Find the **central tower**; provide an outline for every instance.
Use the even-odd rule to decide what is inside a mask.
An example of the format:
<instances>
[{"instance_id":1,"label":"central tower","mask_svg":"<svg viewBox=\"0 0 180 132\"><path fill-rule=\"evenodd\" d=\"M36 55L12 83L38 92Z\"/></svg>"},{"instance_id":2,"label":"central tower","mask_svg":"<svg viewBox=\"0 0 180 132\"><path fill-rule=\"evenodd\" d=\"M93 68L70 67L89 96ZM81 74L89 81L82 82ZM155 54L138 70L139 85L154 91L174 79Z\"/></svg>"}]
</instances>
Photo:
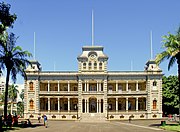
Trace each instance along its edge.
<instances>
[{"instance_id":1,"label":"central tower","mask_svg":"<svg viewBox=\"0 0 180 132\"><path fill-rule=\"evenodd\" d=\"M81 72L107 72L107 63L108 57L103 52L103 47L101 46L86 46L82 47L82 53L81 55L77 57L78 61L78 71Z\"/></svg>"}]
</instances>

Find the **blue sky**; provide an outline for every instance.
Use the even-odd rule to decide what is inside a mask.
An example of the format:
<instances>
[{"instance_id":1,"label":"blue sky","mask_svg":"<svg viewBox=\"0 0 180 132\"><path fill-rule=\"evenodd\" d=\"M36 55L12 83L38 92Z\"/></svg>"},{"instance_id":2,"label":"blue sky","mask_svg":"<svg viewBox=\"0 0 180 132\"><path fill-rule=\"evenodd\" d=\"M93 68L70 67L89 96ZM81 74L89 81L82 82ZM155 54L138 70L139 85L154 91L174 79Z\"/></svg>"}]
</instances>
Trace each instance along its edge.
<instances>
[{"instance_id":1,"label":"blue sky","mask_svg":"<svg viewBox=\"0 0 180 132\"><path fill-rule=\"evenodd\" d=\"M133 66L134 71L144 70L145 63L150 59L150 32L152 29L153 35L153 56L162 51L161 47L162 45L162 36L167 34L168 32L175 33L180 25L180 19L179 10L180 0L102 0L47 0L49 1L41 0L6 0L4 1L11 4L11 12L17 14L17 20L14 24L14 28L9 30L16 34L19 38L17 44L23 47L24 50L28 50L33 54L33 35L36 31L36 59L41 63L43 70L48 71L54 70L54 63L57 71L77 71L78 66L77 57L82 51L82 46L91 45L91 11L94 10L95 40L95 45L99 45L104 46L104 52L109 56L108 65L108 70L113 71L126 71L131 70L131 61ZM167 60L160 65L165 75L177 75L177 66L172 67L170 71L167 70ZM17 82L22 82L20 78Z\"/></svg>"}]
</instances>

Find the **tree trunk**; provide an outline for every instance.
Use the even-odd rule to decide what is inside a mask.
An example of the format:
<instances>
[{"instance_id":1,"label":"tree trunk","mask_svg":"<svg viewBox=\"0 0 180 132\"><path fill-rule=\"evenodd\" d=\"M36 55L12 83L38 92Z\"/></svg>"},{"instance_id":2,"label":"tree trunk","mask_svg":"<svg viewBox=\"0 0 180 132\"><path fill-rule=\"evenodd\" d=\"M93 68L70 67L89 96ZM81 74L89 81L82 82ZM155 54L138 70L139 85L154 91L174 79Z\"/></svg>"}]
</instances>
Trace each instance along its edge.
<instances>
[{"instance_id":1,"label":"tree trunk","mask_svg":"<svg viewBox=\"0 0 180 132\"><path fill-rule=\"evenodd\" d=\"M179 94L179 126L180 124L180 61L179 59L178 68L178 75L179 87L179 92L178 90Z\"/></svg>"},{"instance_id":2,"label":"tree trunk","mask_svg":"<svg viewBox=\"0 0 180 132\"><path fill-rule=\"evenodd\" d=\"M4 108L4 121L7 121L7 110L8 96L8 91L9 79L10 75L10 71L7 67L6 83L5 95Z\"/></svg>"}]
</instances>

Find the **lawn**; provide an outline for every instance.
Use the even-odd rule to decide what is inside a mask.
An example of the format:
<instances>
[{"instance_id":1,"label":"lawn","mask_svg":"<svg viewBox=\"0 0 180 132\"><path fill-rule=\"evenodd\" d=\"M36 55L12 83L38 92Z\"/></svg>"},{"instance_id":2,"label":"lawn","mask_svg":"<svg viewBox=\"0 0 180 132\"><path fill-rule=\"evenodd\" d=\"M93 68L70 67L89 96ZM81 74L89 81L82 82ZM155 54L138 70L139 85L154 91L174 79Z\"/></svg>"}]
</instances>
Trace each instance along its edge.
<instances>
[{"instance_id":1,"label":"lawn","mask_svg":"<svg viewBox=\"0 0 180 132\"><path fill-rule=\"evenodd\" d=\"M162 129L174 131L180 132L180 125L176 124L171 124L169 125L161 126Z\"/></svg>"}]
</instances>

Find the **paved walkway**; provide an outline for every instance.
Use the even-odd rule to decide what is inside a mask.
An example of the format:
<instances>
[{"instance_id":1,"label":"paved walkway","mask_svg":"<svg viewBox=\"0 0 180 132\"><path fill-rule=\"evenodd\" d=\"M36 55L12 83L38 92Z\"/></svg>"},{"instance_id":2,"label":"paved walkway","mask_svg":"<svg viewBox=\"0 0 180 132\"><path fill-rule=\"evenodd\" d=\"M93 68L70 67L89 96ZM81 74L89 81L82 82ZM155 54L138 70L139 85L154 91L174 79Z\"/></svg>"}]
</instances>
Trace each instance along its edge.
<instances>
[{"instance_id":1,"label":"paved walkway","mask_svg":"<svg viewBox=\"0 0 180 132\"><path fill-rule=\"evenodd\" d=\"M162 131L165 132L169 132L158 128L160 124L160 120L135 120L137 121L133 121L130 123L127 121L109 121L101 123L86 122L68 121L49 121L48 124L48 128L45 128L43 125L36 122L38 121L32 121L32 124L36 124L37 123L37 126L35 127L24 128L20 128L17 130L13 130L9 132L158 132Z\"/></svg>"}]
</instances>

